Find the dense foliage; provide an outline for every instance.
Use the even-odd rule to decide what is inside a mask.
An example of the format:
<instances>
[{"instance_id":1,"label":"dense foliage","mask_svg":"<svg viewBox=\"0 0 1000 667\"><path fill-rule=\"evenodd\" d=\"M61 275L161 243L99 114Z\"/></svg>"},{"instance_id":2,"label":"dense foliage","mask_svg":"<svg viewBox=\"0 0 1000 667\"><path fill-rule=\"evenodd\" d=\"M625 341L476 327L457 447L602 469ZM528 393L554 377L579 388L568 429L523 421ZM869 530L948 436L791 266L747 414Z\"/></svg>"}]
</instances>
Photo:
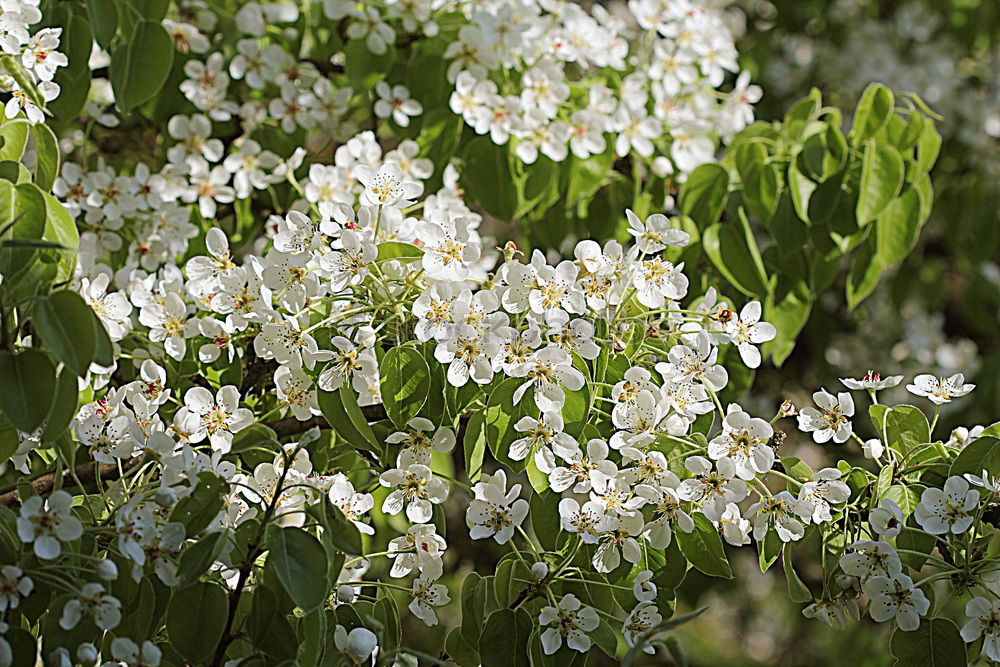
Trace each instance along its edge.
<instances>
[{"instance_id":1,"label":"dense foliage","mask_svg":"<svg viewBox=\"0 0 1000 667\"><path fill-rule=\"evenodd\" d=\"M0 128L0 496L0 665L514 664L523 665L684 660L673 630L702 614L677 600L682 585L702 577L731 581L738 553L750 551L764 573L777 564L804 616L841 627L866 617L895 627L886 655L958 665L980 654L1000 660L1000 616L993 550L1000 476L1000 425L949 434L938 427L941 407L974 391L961 374L842 378L845 391L817 390L808 406L754 390L755 370L786 362L823 297L854 310L916 245L935 198L930 176L940 151L939 117L917 96L872 83L845 114L814 90L772 122L753 121L760 90L741 69L722 13L700 2L632 1L614 10L550 1L310 3L10 0L1 17L6 119ZM832 463L812 466L782 445L795 429ZM967 601L961 630L935 600ZM916 405L884 403L878 392L904 386Z\"/></svg>"}]
</instances>

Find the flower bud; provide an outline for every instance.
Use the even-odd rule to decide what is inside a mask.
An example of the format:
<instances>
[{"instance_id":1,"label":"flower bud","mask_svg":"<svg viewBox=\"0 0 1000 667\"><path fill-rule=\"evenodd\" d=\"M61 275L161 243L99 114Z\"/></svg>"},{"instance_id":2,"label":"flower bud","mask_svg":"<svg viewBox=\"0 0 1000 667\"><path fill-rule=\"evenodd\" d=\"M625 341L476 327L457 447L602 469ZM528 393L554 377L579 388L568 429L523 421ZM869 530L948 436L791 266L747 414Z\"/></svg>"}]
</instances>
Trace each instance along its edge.
<instances>
[{"instance_id":1,"label":"flower bud","mask_svg":"<svg viewBox=\"0 0 1000 667\"><path fill-rule=\"evenodd\" d=\"M862 448L865 457L871 459L877 459L881 457L884 452L884 447L880 440L876 438L872 438L863 443Z\"/></svg>"},{"instance_id":2,"label":"flower bud","mask_svg":"<svg viewBox=\"0 0 1000 667\"><path fill-rule=\"evenodd\" d=\"M118 570L116 564L112 561L108 559L105 559L99 563L96 568L98 577L106 581L111 581L116 579L118 575Z\"/></svg>"},{"instance_id":3,"label":"flower bud","mask_svg":"<svg viewBox=\"0 0 1000 667\"><path fill-rule=\"evenodd\" d=\"M531 570L532 577L537 581L540 581L546 577L548 573L548 567L546 563L542 562L537 562L532 565Z\"/></svg>"},{"instance_id":4,"label":"flower bud","mask_svg":"<svg viewBox=\"0 0 1000 667\"><path fill-rule=\"evenodd\" d=\"M161 487L156 492L154 500L157 504L166 509L172 507L177 501L176 491L170 487Z\"/></svg>"},{"instance_id":5,"label":"flower bud","mask_svg":"<svg viewBox=\"0 0 1000 667\"><path fill-rule=\"evenodd\" d=\"M341 584L337 589L337 601L341 603L348 604L352 603L355 598L355 588L349 584Z\"/></svg>"},{"instance_id":6,"label":"flower bud","mask_svg":"<svg viewBox=\"0 0 1000 667\"><path fill-rule=\"evenodd\" d=\"M76 655L78 662L84 665L91 665L96 663L98 658L98 651L94 644L87 642L79 645Z\"/></svg>"},{"instance_id":7,"label":"flower bud","mask_svg":"<svg viewBox=\"0 0 1000 667\"><path fill-rule=\"evenodd\" d=\"M779 415L782 417L788 417L793 416L797 414L797 410L794 404L789 400L785 400L781 405L779 409Z\"/></svg>"}]
</instances>

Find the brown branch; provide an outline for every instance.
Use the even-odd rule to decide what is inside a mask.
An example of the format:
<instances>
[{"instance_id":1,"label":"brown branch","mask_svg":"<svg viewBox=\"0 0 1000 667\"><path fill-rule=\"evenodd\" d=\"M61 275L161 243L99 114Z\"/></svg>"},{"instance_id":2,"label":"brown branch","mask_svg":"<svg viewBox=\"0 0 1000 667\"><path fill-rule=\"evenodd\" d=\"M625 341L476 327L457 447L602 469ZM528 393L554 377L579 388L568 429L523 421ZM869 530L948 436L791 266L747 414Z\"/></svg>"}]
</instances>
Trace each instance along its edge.
<instances>
[{"instance_id":1,"label":"brown branch","mask_svg":"<svg viewBox=\"0 0 1000 667\"><path fill-rule=\"evenodd\" d=\"M69 489L79 488L77 478L85 490L97 490L97 479L112 481L119 478L121 474L135 467L145 459L142 455L122 461L120 469L118 464L107 464L85 463L75 466L75 477L68 471L63 471L62 488ZM36 494L43 496L48 494L55 488L56 472L44 474L29 481ZM17 506L23 501L16 486L0 494L0 506Z\"/></svg>"}]
</instances>

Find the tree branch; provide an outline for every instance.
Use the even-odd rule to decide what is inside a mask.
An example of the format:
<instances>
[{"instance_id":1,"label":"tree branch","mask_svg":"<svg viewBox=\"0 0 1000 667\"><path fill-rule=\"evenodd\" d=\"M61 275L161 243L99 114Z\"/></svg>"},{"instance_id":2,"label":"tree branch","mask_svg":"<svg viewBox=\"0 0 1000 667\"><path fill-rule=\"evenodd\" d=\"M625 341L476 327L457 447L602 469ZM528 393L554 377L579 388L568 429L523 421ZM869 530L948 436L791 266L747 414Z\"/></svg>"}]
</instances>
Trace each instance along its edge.
<instances>
[{"instance_id":1,"label":"tree branch","mask_svg":"<svg viewBox=\"0 0 1000 667\"><path fill-rule=\"evenodd\" d=\"M145 457L141 455L122 461L121 468L116 464L109 464L85 463L74 466L75 477L67 470L62 473L62 488L71 489L79 488L77 478L83 485L85 490L96 491L98 475L103 480L115 480L119 478L121 472L127 472L141 463ZM50 493L55 487L56 473L52 472L36 477L28 482L33 488L36 494L44 496ZM18 506L23 500L16 485L0 494L0 506Z\"/></svg>"}]
</instances>

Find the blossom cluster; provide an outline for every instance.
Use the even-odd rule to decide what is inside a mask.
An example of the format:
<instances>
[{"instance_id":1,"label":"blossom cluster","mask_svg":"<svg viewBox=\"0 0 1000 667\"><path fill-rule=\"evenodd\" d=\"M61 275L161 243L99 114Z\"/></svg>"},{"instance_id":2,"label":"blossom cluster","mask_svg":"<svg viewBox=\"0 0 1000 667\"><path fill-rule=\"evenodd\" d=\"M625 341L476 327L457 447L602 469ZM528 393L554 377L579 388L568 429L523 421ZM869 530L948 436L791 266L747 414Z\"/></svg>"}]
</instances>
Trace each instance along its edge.
<instances>
[{"instance_id":1,"label":"blossom cluster","mask_svg":"<svg viewBox=\"0 0 1000 667\"><path fill-rule=\"evenodd\" d=\"M30 27L42 21L42 13L39 8L39 0L13 0L5 4L2 15L2 28L0 32L0 50L5 58L0 62L4 73L0 80L0 90L11 95L4 108L6 119L13 119L21 113L31 122L40 122L45 118L42 109L45 103L53 100L59 95L60 87L53 80L58 68L68 65L68 56L58 51L62 28L43 28L34 32Z\"/></svg>"}]
</instances>

